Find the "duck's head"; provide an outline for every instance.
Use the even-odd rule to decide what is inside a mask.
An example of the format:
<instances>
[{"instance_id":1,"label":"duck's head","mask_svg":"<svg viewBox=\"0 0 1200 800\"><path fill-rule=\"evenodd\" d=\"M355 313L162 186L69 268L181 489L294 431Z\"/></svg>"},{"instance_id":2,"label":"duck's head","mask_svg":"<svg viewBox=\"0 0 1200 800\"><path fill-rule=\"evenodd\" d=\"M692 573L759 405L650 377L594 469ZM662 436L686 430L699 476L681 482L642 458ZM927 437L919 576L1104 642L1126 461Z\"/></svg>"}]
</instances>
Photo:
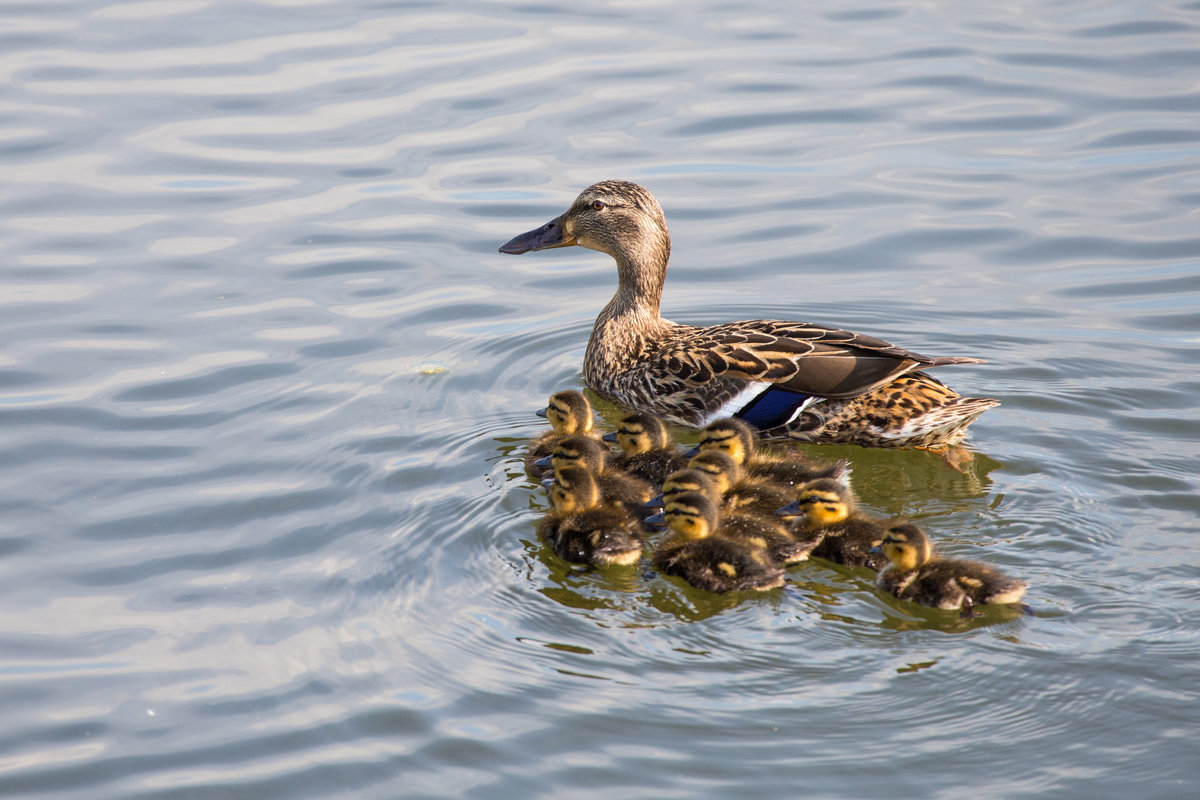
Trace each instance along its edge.
<instances>
[{"instance_id":1,"label":"duck's head","mask_svg":"<svg viewBox=\"0 0 1200 800\"><path fill-rule=\"evenodd\" d=\"M919 526L911 523L902 523L890 527L877 547L872 548L872 552L882 552L894 568L903 572L914 570L928 562L932 557L932 547L927 535Z\"/></svg>"},{"instance_id":2,"label":"duck's head","mask_svg":"<svg viewBox=\"0 0 1200 800\"><path fill-rule=\"evenodd\" d=\"M574 390L564 390L551 395L547 407L537 412L538 415L546 418L557 433L563 434L590 433L593 426L593 415L591 406L587 399L581 392Z\"/></svg>"},{"instance_id":3,"label":"duck's head","mask_svg":"<svg viewBox=\"0 0 1200 800\"><path fill-rule=\"evenodd\" d=\"M652 195L639 185L624 180L605 180L588 187L579 195L566 212L538 228L515 237L499 248L500 253L517 254L559 247L576 245L610 254L621 264L666 264L670 248L669 234L661 207Z\"/></svg>"},{"instance_id":4,"label":"duck's head","mask_svg":"<svg viewBox=\"0 0 1200 800\"><path fill-rule=\"evenodd\" d=\"M663 483L661 499L664 505L676 496L685 492L698 492L712 498L718 494L718 490L710 475L698 469L689 467L675 472L668 476Z\"/></svg>"},{"instance_id":5,"label":"duck's head","mask_svg":"<svg viewBox=\"0 0 1200 800\"><path fill-rule=\"evenodd\" d=\"M708 476L719 494L724 495L741 477L741 468L734 458L722 450L716 449L702 450L689 461L689 468L695 469Z\"/></svg>"},{"instance_id":6,"label":"duck's head","mask_svg":"<svg viewBox=\"0 0 1200 800\"><path fill-rule=\"evenodd\" d=\"M717 526L718 518L716 506L707 496L699 492L681 492L666 502L663 514L666 523L673 533L687 539L702 539L710 535Z\"/></svg>"},{"instance_id":7,"label":"duck's head","mask_svg":"<svg viewBox=\"0 0 1200 800\"><path fill-rule=\"evenodd\" d=\"M842 482L833 478L822 478L803 485L798 489L798 500L780 509L778 513L785 516L799 515L804 517L810 525L821 526L837 524L846 520L855 509L856 505L852 491Z\"/></svg>"},{"instance_id":8,"label":"duck's head","mask_svg":"<svg viewBox=\"0 0 1200 800\"><path fill-rule=\"evenodd\" d=\"M555 511L561 514L575 514L595 507L600 502L600 492L594 477L587 469L576 465L570 465L556 469L553 482L549 489L550 500Z\"/></svg>"},{"instance_id":9,"label":"duck's head","mask_svg":"<svg viewBox=\"0 0 1200 800\"><path fill-rule=\"evenodd\" d=\"M736 418L724 418L712 422L701 431L698 446L700 452L718 450L731 456L738 465L743 465L755 451L756 434L748 424Z\"/></svg>"},{"instance_id":10,"label":"duck's head","mask_svg":"<svg viewBox=\"0 0 1200 800\"><path fill-rule=\"evenodd\" d=\"M670 438L665 425L656 415L646 412L637 412L625 416L620 422L618 428L611 437L625 454L634 455L665 448L670 444ZM609 435L605 434L605 440L609 440Z\"/></svg>"},{"instance_id":11,"label":"duck's head","mask_svg":"<svg viewBox=\"0 0 1200 800\"><path fill-rule=\"evenodd\" d=\"M608 452L604 446L589 436L582 434L573 434L560 441L555 447L551 455L551 465L556 471L568 465L580 466L595 474L599 474L604 469L606 456Z\"/></svg>"}]
</instances>

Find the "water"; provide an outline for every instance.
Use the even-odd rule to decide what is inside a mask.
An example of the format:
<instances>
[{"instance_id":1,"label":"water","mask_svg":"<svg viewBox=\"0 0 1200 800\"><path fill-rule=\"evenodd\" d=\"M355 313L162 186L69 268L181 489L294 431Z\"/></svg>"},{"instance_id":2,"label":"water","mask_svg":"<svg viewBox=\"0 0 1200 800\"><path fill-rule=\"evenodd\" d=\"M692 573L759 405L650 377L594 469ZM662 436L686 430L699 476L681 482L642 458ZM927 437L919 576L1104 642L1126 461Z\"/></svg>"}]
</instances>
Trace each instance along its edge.
<instances>
[{"instance_id":1,"label":"water","mask_svg":"<svg viewBox=\"0 0 1200 800\"><path fill-rule=\"evenodd\" d=\"M1195 780L1200 644L1197 525L1200 202L1200 4L1063 1L1011 5L872 3L551 4L173 0L118 3L0 3L0 633L0 795L16 797L725 797L752 793L842 797L1191 797ZM509 258L498 244L558 214L582 187L608 176L641 181L661 200L675 241L664 312L693 324L762 315L837 324L926 352L988 359L939 373L958 390L1003 401L973 426L974 464L958 473L930 454L811 446L818 456L849 456L866 507L919 520L949 554L985 559L1029 581L1032 618L993 609L974 621L881 598L865 573L814 564L792 569L787 591L752 599L713 598L635 571L578 574L548 554L533 534L544 497L521 472L522 444L543 428L533 412L552 391L577 385L586 332L616 283L607 258L578 248Z\"/></svg>"}]
</instances>

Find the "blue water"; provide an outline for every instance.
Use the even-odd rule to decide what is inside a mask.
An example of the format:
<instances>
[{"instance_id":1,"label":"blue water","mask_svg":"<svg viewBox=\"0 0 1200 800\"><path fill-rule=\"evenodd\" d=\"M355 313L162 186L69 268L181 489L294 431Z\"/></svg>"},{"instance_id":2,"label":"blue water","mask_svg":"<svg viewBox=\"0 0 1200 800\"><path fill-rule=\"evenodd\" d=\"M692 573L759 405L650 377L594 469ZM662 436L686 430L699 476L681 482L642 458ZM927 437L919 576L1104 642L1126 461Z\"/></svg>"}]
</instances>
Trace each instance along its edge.
<instances>
[{"instance_id":1,"label":"blue water","mask_svg":"<svg viewBox=\"0 0 1200 800\"><path fill-rule=\"evenodd\" d=\"M320 797L725 797L767 793L821 797L1192 797L1200 771L1194 743L1200 711L1200 558L1197 553L1200 357L1200 4L1072 1L1013 4L815 3L567 4L173 0L118 3L0 3L0 705L0 796L117 798ZM613 176L645 184L665 208L674 243L663 312L692 324L759 316L838 324L923 352L987 359L938 373L960 392L1002 400L972 427L973 463L957 472L932 453L812 446L811 455L849 458L866 509L918 519L948 554L986 560L1028 581L1032 617L992 609L972 620L879 596L868 573L815 563L791 569L787 589L759 598L717 598L637 570L579 573L550 555L533 531L546 499L519 460L550 392L576 386L588 330L616 285L611 260L580 248L504 257L496 246L560 213L583 186Z\"/></svg>"}]
</instances>

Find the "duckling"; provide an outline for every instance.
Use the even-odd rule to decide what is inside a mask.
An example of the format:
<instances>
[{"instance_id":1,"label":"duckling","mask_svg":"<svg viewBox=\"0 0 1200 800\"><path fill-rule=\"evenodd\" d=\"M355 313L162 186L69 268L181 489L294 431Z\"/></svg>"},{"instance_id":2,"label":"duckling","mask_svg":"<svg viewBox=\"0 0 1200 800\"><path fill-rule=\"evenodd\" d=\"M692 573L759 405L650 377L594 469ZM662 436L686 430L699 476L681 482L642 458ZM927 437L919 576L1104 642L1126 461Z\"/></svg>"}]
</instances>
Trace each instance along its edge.
<instances>
[{"instance_id":1,"label":"duckling","mask_svg":"<svg viewBox=\"0 0 1200 800\"><path fill-rule=\"evenodd\" d=\"M536 467L535 462L550 455L557 443L567 436L578 433L593 436L593 413L590 403L582 393L576 390L566 390L551 394L546 408L537 410L536 415L547 419L552 427L531 442L524 457L524 463L527 473L538 480L545 477L553 470L546 467Z\"/></svg>"},{"instance_id":2,"label":"duckling","mask_svg":"<svg viewBox=\"0 0 1200 800\"><path fill-rule=\"evenodd\" d=\"M602 443L582 434L573 434L560 441L555 447L548 461L549 466L556 471L569 464L582 466L594 476L604 500L618 502L634 513L638 513L654 493L653 487L645 481L615 468L613 455ZM537 463L544 465L548 462L544 460Z\"/></svg>"},{"instance_id":3,"label":"duckling","mask_svg":"<svg viewBox=\"0 0 1200 800\"><path fill-rule=\"evenodd\" d=\"M654 567L664 574L681 577L693 586L708 591L720 593L748 590L764 591L782 586L784 578L782 570L770 561L765 549L724 536L718 531L716 507L701 493L681 493L669 503L664 514L672 534L656 548L653 558Z\"/></svg>"},{"instance_id":4,"label":"duckling","mask_svg":"<svg viewBox=\"0 0 1200 800\"><path fill-rule=\"evenodd\" d=\"M719 511L718 502L709 495L702 492L685 492L677 492L667 501L663 513L647 519L647 522L664 522L670 527L673 518L711 518L710 529L715 523L717 535L751 546L764 549L773 564L788 565L805 560L808 556L808 548L800 545L789 534L786 528L775 519L756 515L737 513L723 513Z\"/></svg>"},{"instance_id":5,"label":"duckling","mask_svg":"<svg viewBox=\"0 0 1200 800\"><path fill-rule=\"evenodd\" d=\"M883 537L889 522L871 518L858 511L853 491L835 478L822 478L800 486L797 499L777 512L781 516L801 515L793 524L792 534L796 541L804 545L810 555L848 566L866 567L877 571L887 564L885 557L871 550Z\"/></svg>"},{"instance_id":6,"label":"duckling","mask_svg":"<svg viewBox=\"0 0 1200 800\"><path fill-rule=\"evenodd\" d=\"M695 454L688 465L708 475L717 488L725 510L768 515L774 517L777 509L794 497L791 489L768 478L747 476L744 471L728 453L718 449L711 449Z\"/></svg>"},{"instance_id":7,"label":"duckling","mask_svg":"<svg viewBox=\"0 0 1200 800\"><path fill-rule=\"evenodd\" d=\"M667 428L660 418L648 412L635 412L622 418L616 431L603 435L602 440L616 443L623 453L614 460L614 466L657 486L661 485L668 474L685 466L688 458L672 444Z\"/></svg>"},{"instance_id":8,"label":"duckling","mask_svg":"<svg viewBox=\"0 0 1200 800\"><path fill-rule=\"evenodd\" d=\"M763 477L793 486L823 477L848 479L849 465L845 459L829 464L818 464L800 452L783 448L772 448L762 445L755 429L742 420L730 417L713 421L700 432L698 451L719 450L725 452L752 477Z\"/></svg>"},{"instance_id":9,"label":"duckling","mask_svg":"<svg viewBox=\"0 0 1200 800\"><path fill-rule=\"evenodd\" d=\"M721 500L721 492L710 475L698 469L685 468L676 471L667 476L662 485L662 493L646 503L646 508L662 508L669 499L682 492L701 492L715 501Z\"/></svg>"},{"instance_id":10,"label":"duckling","mask_svg":"<svg viewBox=\"0 0 1200 800\"><path fill-rule=\"evenodd\" d=\"M568 465L556 470L550 493L552 508L539 523L538 532L556 554L564 560L601 566L635 564L640 558L643 547L639 521L618 504L603 502L596 479L582 466Z\"/></svg>"},{"instance_id":11,"label":"duckling","mask_svg":"<svg viewBox=\"0 0 1200 800\"><path fill-rule=\"evenodd\" d=\"M969 616L974 605L1019 603L1028 587L1025 582L1011 578L995 568L975 561L940 558L934 555L928 537L920 527L911 523L901 523L888 528L878 549L887 558L889 565L879 572L876 581L878 588L899 598L942 609L963 609L963 616Z\"/></svg>"}]
</instances>

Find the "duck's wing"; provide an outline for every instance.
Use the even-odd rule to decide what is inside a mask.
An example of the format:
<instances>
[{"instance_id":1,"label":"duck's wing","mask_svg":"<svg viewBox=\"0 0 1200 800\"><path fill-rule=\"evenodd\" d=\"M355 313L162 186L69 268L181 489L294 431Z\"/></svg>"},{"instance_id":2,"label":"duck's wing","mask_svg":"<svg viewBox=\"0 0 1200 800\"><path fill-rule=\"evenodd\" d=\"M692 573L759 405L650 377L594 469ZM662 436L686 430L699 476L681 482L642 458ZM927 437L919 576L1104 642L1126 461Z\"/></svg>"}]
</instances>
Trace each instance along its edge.
<instances>
[{"instance_id":1,"label":"duck's wing","mask_svg":"<svg viewBox=\"0 0 1200 800\"><path fill-rule=\"evenodd\" d=\"M909 371L953 364L984 363L979 359L964 357L931 357L912 352L875 337L808 323L771 320L748 320L701 328L679 327L669 343L660 351L658 360L675 379L702 385L717 376L756 382L766 382L795 392L831 399L854 397L878 387Z\"/></svg>"}]
</instances>

